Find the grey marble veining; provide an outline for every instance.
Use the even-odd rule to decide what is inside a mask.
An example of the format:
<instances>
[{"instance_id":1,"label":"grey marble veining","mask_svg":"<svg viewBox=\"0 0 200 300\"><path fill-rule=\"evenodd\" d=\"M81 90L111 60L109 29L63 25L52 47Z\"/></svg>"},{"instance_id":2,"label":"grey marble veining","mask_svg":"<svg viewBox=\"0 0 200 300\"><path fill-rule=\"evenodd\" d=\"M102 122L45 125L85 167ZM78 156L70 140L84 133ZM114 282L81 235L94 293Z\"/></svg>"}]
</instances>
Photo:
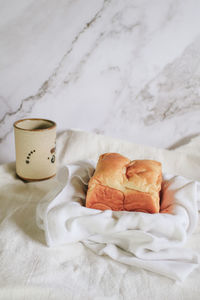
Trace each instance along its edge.
<instances>
[{"instance_id":1,"label":"grey marble veining","mask_svg":"<svg viewBox=\"0 0 200 300\"><path fill-rule=\"evenodd\" d=\"M15 120L26 117L45 117L55 120L58 124L58 129L75 128L104 134L160 147L170 147L185 138L200 133L200 32L200 1L161 1L157 0L147 1L116 0L98 1L58 1L54 0L39 2L29 0L16 3L10 0L0 3L0 117L0 164L14 159L14 149L12 124Z\"/></svg>"},{"instance_id":2,"label":"grey marble veining","mask_svg":"<svg viewBox=\"0 0 200 300\"><path fill-rule=\"evenodd\" d=\"M182 55L169 64L149 82L145 85L137 95L132 96L133 92L132 86L129 86L129 95L124 103L120 103L121 107L117 107L116 115L119 111L119 119L123 120L122 124L134 122L135 117L137 119L136 123L140 121L144 127L149 127L158 126L161 128L167 125L169 131L173 131L173 135L182 136L183 128L185 135L189 135L193 132L199 132L200 128L200 50L200 36L196 40L185 49ZM179 119L180 127L174 130L173 124L174 126ZM188 120L185 122L180 122L182 116L182 120ZM166 146L170 145L169 141ZM162 129L160 134L163 134Z\"/></svg>"}]
</instances>

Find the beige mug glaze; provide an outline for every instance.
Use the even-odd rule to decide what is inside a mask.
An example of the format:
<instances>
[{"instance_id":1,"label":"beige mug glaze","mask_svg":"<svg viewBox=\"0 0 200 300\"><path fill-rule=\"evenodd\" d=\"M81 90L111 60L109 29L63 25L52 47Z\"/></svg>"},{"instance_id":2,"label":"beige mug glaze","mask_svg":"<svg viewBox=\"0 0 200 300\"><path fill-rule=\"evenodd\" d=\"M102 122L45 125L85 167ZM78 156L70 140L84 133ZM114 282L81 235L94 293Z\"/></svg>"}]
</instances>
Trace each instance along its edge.
<instances>
[{"instance_id":1,"label":"beige mug glaze","mask_svg":"<svg viewBox=\"0 0 200 300\"><path fill-rule=\"evenodd\" d=\"M16 172L18 176L24 180L30 181L47 179L53 177L56 173L56 159L55 155L56 147L56 123L50 120L44 119L30 118L32 119L25 119L19 120L14 123L15 142L16 156Z\"/></svg>"}]
</instances>

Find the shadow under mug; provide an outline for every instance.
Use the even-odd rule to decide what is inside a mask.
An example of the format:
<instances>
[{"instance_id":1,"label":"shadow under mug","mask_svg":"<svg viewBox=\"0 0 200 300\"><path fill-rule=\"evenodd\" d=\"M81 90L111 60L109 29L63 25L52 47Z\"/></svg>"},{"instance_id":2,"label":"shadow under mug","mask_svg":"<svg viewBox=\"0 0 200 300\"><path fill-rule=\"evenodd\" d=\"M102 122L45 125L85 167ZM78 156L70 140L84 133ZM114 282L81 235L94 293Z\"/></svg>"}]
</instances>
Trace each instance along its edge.
<instances>
[{"instance_id":1,"label":"shadow under mug","mask_svg":"<svg viewBox=\"0 0 200 300\"><path fill-rule=\"evenodd\" d=\"M45 119L34 118L25 119L19 120L14 123L15 144L16 154L16 172L19 177L24 180L29 181L36 181L48 179L52 177L56 174L56 123L53 121Z\"/></svg>"}]
</instances>

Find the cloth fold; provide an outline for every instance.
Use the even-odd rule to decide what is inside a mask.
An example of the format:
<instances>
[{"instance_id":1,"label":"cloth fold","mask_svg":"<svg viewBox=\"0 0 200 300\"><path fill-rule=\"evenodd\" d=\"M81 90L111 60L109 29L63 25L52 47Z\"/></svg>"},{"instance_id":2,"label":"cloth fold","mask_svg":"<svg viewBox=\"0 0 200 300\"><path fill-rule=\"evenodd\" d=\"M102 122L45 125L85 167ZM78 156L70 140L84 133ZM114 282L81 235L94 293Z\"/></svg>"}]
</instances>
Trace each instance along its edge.
<instances>
[{"instance_id":1,"label":"cloth fold","mask_svg":"<svg viewBox=\"0 0 200 300\"><path fill-rule=\"evenodd\" d=\"M57 186L54 190L49 192L40 202L37 207L36 214L36 222L40 229L44 230L46 242L48 246L56 246L78 242L82 242L86 246L98 255L107 255L113 259L122 263L142 268L150 271L155 272L175 280L184 280L193 270L199 266L199 254L194 251L185 248L184 245L187 239L194 231L197 225L200 189L200 184L196 181L190 180L183 177L164 174L164 180L166 187L163 192L163 200L173 197L173 214L159 213L161 214L148 214L140 212L116 212L110 210L102 211L85 207L85 200L88 182L94 171L95 164L90 161L80 161L73 164L69 164L59 170L57 178Z\"/></svg>"}]
</instances>

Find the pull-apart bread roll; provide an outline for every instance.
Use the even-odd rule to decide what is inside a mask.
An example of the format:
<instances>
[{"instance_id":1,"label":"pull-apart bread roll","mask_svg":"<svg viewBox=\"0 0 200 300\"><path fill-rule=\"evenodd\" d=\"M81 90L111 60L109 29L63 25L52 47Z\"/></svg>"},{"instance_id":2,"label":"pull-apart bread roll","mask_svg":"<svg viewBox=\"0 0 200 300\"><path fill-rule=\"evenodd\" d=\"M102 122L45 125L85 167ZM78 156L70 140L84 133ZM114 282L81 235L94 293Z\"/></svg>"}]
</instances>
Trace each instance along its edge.
<instances>
[{"instance_id":1,"label":"pull-apart bread roll","mask_svg":"<svg viewBox=\"0 0 200 300\"><path fill-rule=\"evenodd\" d=\"M105 153L99 157L99 160L95 171L89 182L86 200L86 207L90 208L103 210L110 209L114 211L137 211L151 213L158 213L160 209L160 200L159 193L161 189L162 174L161 163L153 160L137 160L131 161L127 158L117 153Z\"/></svg>"}]
</instances>

